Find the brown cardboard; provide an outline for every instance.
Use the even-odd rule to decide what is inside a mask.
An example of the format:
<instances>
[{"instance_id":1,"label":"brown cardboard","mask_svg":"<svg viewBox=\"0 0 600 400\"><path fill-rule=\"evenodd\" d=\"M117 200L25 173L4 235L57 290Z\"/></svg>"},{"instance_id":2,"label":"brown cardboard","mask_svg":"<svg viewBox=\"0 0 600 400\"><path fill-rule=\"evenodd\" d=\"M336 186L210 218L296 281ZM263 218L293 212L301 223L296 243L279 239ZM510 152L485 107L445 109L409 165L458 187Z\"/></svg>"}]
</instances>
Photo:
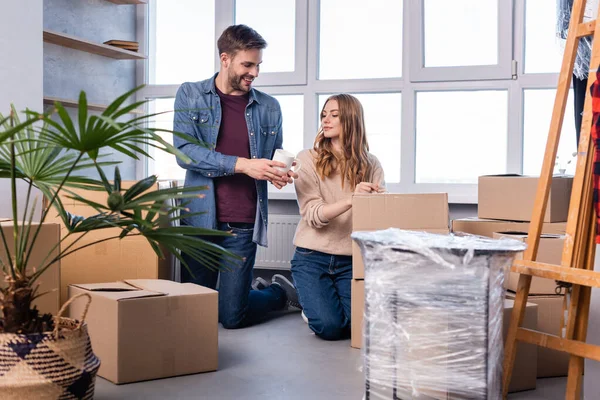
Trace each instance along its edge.
<instances>
[{"instance_id":1,"label":"brown cardboard","mask_svg":"<svg viewBox=\"0 0 600 400\"><path fill-rule=\"evenodd\" d=\"M561 318L563 307L564 295L530 295L527 301L538 305L538 311L537 330L541 332L548 333L557 336L561 336ZM537 377L539 378L568 376L569 355L570 354L538 346ZM507 292L507 298L511 299L515 299L515 293L511 292Z\"/></svg>"},{"instance_id":2,"label":"brown cardboard","mask_svg":"<svg viewBox=\"0 0 600 400\"><path fill-rule=\"evenodd\" d=\"M556 265L561 265L562 253L565 237L562 235L541 234L540 238L536 260L540 262ZM529 293L532 295L543 294L555 295L557 285L555 280L536 277L533 276ZM507 237L527 243L528 239L527 233L523 232L499 232L494 234L494 238L498 238ZM519 274L510 272L505 281L505 288L512 291L516 291L518 286ZM523 259L523 253L517 253L515 260Z\"/></svg>"},{"instance_id":3,"label":"brown cardboard","mask_svg":"<svg viewBox=\"0 0 600 400\"><path fill-rule=\"evenodd\" d=\"M74 248L88 246L69 255L61 260L61 304L66 301L69 284L112 282L127 279L144 279L167 278L171 275L166 261L158 258L145 238L138 236L128 236L122 239L113 239L91 245L95 241L117 236L121 231L117 228L110 228L87 233L76 244ZM96 210L89 206L69 198L67 192L59 196L66 210L72 214L87 217L97 214ZM104 192L68 189L89 200L106 205L107 194ZM69 233L57 212L53 209L49 214L47 220L60 224L63 238ZM73 234L63 242L63 247L67 247L77 239L82 234ZM122 185L123 189L129 187L135 182L125 181Z\"/></svg>"},{"instance_id":4,"label":"brown cardboard","mask_svg":"<svg viewBox=\"0 0 600 400\"><path fill-rule=\"evenodd\" d=\"M40 277L37 281L39 285L37 292L44 295L37 298L33 303L41 313L57 314L60 306L59 298L60 278L60 260L50 266ZM26 270L29 274L35 269L39 268L50 252L50 256L46 261L50 261L58 255L59 247L54 248L60 241L60 225L53 223L43 223L38 235ZM14 247L14 231L13 222L5 219L0 224L2 230L8 246L12 254ZM8 258L3 244L0 248L0 258L4 264L8 264ZM38 223L32 222L28 240L32 239L39 225ZM0 285L5 286L5 282L0 279ZM19 223L20 228L23 225Z\"/></svg>"},{"instance_id":5,"label":"brown cardboard","mask_svg":"<svg viewBox=\"0 0 600 400\"><path fill-rule=\"evenodd\" d=\"M214 290L189 283L183 284L165 280L141 279L108 283L73 285L69 286L69 296L87 292L93 297L86 319L94 352L101 360L101 366L98 374L116 384L126 383L216 370L218 366L218 294ZM79 298L70 307L70 315L73 319L81 317L86 302Z\"/></svg>"},{"instance_id":6,"label":"brown cardboard","mask_svg":"<svg viewBox=\"0 0 600 400\"><path fill-rule=\"evenodd\" d=\"M524 221L531 221L539 177L507 174L509 175L502 175L480 176L478 183L478 218ZM552 180L544 222L563 222L567 220L573 177L555 176Z\"/></svg>"},{"instance_id":7,"label":"brown cardboard","mask_svg":"<svg viewBox=\"0 0 600 400\"><path fill-rule=\"evenodd\" d=\"M537 355L538 350L536 346L530 344L518 343L517 348L517 353L512 376L509 392L514 392L533 389L536 389L536 372L539 363ZM363 330L364 302L364 280L352 280L351 293L351 320L351 347L361 349L363 341L362 334ZM538 329L538 321L544 316L538 315L538 305L528 301L522 326L531 329ZM503 328L503 337L505 340L514 303L513 300L506 299L504 303ZM544 361L547 359L543 358L540 360Z\"/></svg>"},{"instance_id":8,"label":"brown cardboard","mask_svg":"<svg viewBox=\"0 0 600 400\"><path fill-rule=\"evenodd\" d=\"M512 373L511 382L509 386L509 392L514 392L533 389L536 389L536 375L538 361L537 356L538 349L535 345L517 342L517 351ZM528 302L523 320L522 327L530 329L537 329L539 310L536 304ZM505 340L507 335L514 303L513 300L506 299L505 304L503 320L503 340Z\"/></svg>"},{"instance_id":9,"label":"brown cardboard","mask_svg":"<svg viewBox=\"0 0 600 400\"><path fill-rule=\"evenodd\" d=\"M460 232L489 237L492 238L495 232L515 231L516 232L527 232L529 228L529 222L495 220L475 218L465 218L461 219L456 219L452 220L452 232ZM555 234L564 234L566 231L566 222L559 222L555 223L544 223L542 229L542 233Z\"/></svg>"},{"instance_id":10,"label":"brown cardboard","mask_svg":"<svg viewBox=\"0 0 600 400\"><path fill-rule=\"evenodd\" d=\"M359 349L362 347L364 307L364 301L365 297L364 290L364 280L357 280L353 279L351 283L351 347Z\"/></svg>"},{"instance_id":11,"label":"brown cardboard","mask_svg":"<svg viewBox=\"0 0 600 400\"><path fill-rule=\"evenodd\" d=\"M448 209L448 199L446 193L417 194L376 194L354 195L352 202L353 231L369 231L393 228L424 231L435 233L447 234L449 218ZM353 279L364 279L364 267L360 250L354 241L352 245L353 267Z\"/></svg>"}]
</instances>

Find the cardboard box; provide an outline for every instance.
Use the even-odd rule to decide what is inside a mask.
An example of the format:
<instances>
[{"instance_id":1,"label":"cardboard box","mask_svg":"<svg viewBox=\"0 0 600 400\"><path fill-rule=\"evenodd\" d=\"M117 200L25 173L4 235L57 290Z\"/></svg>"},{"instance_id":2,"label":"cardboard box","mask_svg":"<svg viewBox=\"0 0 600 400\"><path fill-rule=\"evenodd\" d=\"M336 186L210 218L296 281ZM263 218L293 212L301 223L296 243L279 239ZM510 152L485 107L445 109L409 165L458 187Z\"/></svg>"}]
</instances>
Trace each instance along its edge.
<instances>
[{"instance_id":1,"label":"cardboard box","mask_svg":"<svg viewBox=\"0 0 600 400\"><path fill-rule=\"evenodd\" d=\"M562 235L541 234L536 261L556 265L561 265L562 253L565 237ZM530 291L530 295L543 294L555 295L557 285L555 280L536 277L532 277ZM494 234L494 238L498 238L507 237L527 243L528 235L524 232L499 232ZM505 288L512 291L516 291L518 286L519 274L510 271L505 281ZM518 253L515 260L523 259L523 253Z\"/></svg>"},{"instance_id":2,"label":"cardboard box","mask_svg":"<svg viewBox=\"0 0 600 400\"><path fill-rule=\"evenodd\" d=\"M524 221L531 221L539 177L506 174L506 175L480 176L478 183L478 218ZM555 176L552 180L544 222L563 222L567 220L573 177Z\"/></svg>"},{"instance_id":3,"label":"cardboard box","mask_svg":"<svg viewBox=\"0 0 600 400\"><path fill-rule=\"evenodd\" d=\"M452 232L460 232L489 237L492 238L495 232L503 232L507 231L522 232L527 232L529 229L529 222L508 221L474 218L465 218L461 219L456 219L452 220ZM564 234L566 231L566 222L560 222L556 223L543 223L542 233L555 234Z\"/></svg>"},{"instance_id":4,"label":"cardboard box","mask_svg":"<svg viewBox=\"0 0 600 400\"><path fill-rule=\"evenodd\" d=\"M145 238L140 236L129 236L122 239L113 239L91 245L95 241L117 236L121 233L117 227L89 232L75 244L75 248L88 246L69 255L61 260L61 305L69 298L67 292L69 284L112 282L127 279L163 279L170 278L170 266L168 262L158 258ZM62 193L60 199L67 211L75 215L87 217L98 214L96 210L85 204L77 202L67 197L67 193ZM107 194L104 192L69 189L88 200L103 204L107 202ZM47 220L60 224L62 237L66 236L68 232L57 212L53 209L49 214ZM73 234L63 242L63 247L67 247L81 236L81 234ZM129 188L134 182L128 181L122 183L123 188Z\"/></svg>"},{"instance_id":5,"label":"cardboard box","mask_svg":"<svg viewBox=\"0 0 600 400\"><path fill-rule=\"evenodd\" d=\"M449 221L448 198L446 193L419 194L393 194L379 194L357 195L353 196L352 207L353 231L370 231L391 228L424 231L435 233L447 234ZM352 245L353 267L353 279L364 279L364 266L360 249L354 241Z\"/></svg>"},{"instance_id":6,"label":"cardboard box","mask_svg":"<svg viewBox=\"0 0 600 400\"><path fill-rule=\"evenodd\" d=\"M41 313L48 313L55 315L58 313L60 305L59 299L60 291L60 260L51 265L38 279L37 282L39 284L38 293L43 295L37 298L33 303ZM45 261L49 261L58 255L59 247L52 250L60 241L60 225L53 223L43 223L33 249L26 271L30 273L35 269L39 268L50 252L50 257ZM14 248L14 235L13 222L5 219L0 224L2 230L8 246L11 250L11 255ZM8 258L4 246L0 245L0 258L4 264L8 264ZM27 238L32 239L39 224L32 222L30 234ZM4 280L0 280L0 285L5 286Z\"/></svg>"},{"instance_id":7,"label":"cardboard box","mask_svg":"<svg viewBox=\"0 0 600 400\"><path fill-rule=\"evenodd\" d=\"M537 330L539 331L557 336L561 336L561 318L563 310L564 295L533 295L528 297L528 303L532 303L537 304L538 308ZM568 372L569 354L555 350L542 347L538 347L537 378L558 377L567 376ZM507 299L515 299L515 293L511 292L507 292Z\"/></svg>"},{"instance_id":8,"label":"cardboard box","mask_svg":"<svg viewBox=\"0 0 600 400\"><path fill-rule=\"evenodd\" d=\"M88 293L93 297L86 320L94 353L102 360L99 375L117 384L147 380L216 370L218 366L218 292L192 283L183 284L165 280L128 280L123 282L70 285L69 290L70 297L82 293ZM79 319L86 302L79 298L70 307L70 317Z\"/></svg>"},{"instance_id":9,"label":"cardboard box","mask_svg":"<svg viewBox=\"0 0 600 400\"><path fill-rule=\"evenodd\" d=\"M362 347L363 331L364 305L365 294L364 293L364 280L357 280L353 279L351 285L351 347L359 349Z\"/></svg>"},{"instance_id":10,"label":"cardboard box","mask_svg":"<svg viewBox=\"0 0 600 400\"><path fill-rule=\"evenodd\" d=\"M538 350L537 346L530 344L518 342L516 355L511 380L509 387L509 392L514 392L535 389L536 387L538 360L537 356ZM528 301L522 325L523 327L531 329L538 329L539 309L537 305ZM514 304L513 300L505 299L503 322L503 341L505 340L509 329L511 316Z\"/></svg>"}]
</instances>

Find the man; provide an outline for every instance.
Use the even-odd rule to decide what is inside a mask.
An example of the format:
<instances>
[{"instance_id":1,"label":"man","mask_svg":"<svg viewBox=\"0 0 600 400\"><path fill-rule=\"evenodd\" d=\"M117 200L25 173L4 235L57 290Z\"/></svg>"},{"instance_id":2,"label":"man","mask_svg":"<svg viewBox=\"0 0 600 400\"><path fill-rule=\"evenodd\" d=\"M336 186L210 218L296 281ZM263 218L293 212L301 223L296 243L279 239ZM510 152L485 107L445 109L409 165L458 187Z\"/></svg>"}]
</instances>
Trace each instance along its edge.
<instances>
[{"instance_id":1,"label":"man","mask_svg":"<svg viewBox=\"0 0 600 400\"><path fill-rule=\"evenodd\" d=\"M244 25L235 25L227 28L217 42L220 59L220 71L211 78L197 83L184 83L177 92L175 103L174 129L206 144L201 146L175 136L174 145L194 161L190 165L177 161L186 171L185 186L207 186L208 190L203 191L204 197L195 199L188 205L190 215L182 220L184 224L233 232L234 236L210 240L244 258L238 267L219 275L219 319L224 327L230 329L244 327L260 321L270 312L298 305L295 288L283 275L274 275L271 285L262 285L262 290L251 290L253 269L258 244L267 246L268 191L267 180L280 189L297 177L293 172L283 173L276 168L286 165L272 160L275 149L282 148L282 116L279 103L273 97L252 88L252 82L258 76L266 41L254 30ZM195 283L216 289L218 275L183 254L194 276L182 267L182 281Z\"/></svg>"}]
</instances>

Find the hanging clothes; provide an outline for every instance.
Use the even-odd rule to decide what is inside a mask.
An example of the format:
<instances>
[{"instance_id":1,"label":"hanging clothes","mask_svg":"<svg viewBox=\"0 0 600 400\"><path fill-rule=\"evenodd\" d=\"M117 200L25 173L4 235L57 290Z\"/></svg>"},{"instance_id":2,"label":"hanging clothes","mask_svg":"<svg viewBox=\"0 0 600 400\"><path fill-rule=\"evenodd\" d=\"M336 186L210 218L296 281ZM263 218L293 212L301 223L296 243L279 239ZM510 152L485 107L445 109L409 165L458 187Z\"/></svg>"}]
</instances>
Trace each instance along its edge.
<instances>
[{"instance_id":1,"label":"hanging clothes","mask_svg":"<svg viewBox=\"0 0 600 400\"><path fill-rule=\"evenodd\" d=\"M594 155L593 164L593 203L596 214L597 221L596 226L596 243L600 245L600 71L596 71L596 79L590 88L592 100L592 124L590 132L590 138L593 142L594 146L593 149Z\"/></svg>"}]
</instances>

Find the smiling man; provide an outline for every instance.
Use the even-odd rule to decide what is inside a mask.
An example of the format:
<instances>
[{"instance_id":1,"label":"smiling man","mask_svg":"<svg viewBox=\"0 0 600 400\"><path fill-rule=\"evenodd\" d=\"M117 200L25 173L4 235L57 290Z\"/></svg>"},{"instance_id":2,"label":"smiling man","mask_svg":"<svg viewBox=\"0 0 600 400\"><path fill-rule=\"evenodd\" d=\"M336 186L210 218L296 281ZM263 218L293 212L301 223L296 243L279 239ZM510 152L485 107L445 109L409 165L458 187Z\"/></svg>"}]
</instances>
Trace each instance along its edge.
<instances>
[{"instance_id":1,"label":"smiling man","mask_svg":"<svg viewBox=\"0 0 600 400\"><path fill-rule=\"evenodd\" d=\"M282 147L282 116L280 106L276 99L253 88L252 83L259 73L263 50L268 44L256 31L246 25L232 25L223 32L217 43L220 60L220 70L213 78L194 83L186 82L178 90L175 102L174 129L202 142L204 147L174 135L174 145L193 160L189 165L178 160L179 165L186 169L185 186L208 186L206 190L189 204L189 213L184 216L182 223L197 227L217 229L232 232L233 236L220 238L208 237L211 241L240 256L244 260L235 268L219 275L219 320L225 328L239 328L259 322L270 312L298 305L295 287L282 275L274 275L271 285L265 285L259 290L252 290L252 277L257 245L267 246L268 193L267 181L280 189L294 180L294 172L282 173L275 167L285 167L285 164L271 160L275 150ZM182 281L195 283L215 289L219 274L182 254L194 275L182 267Z\"/></svg>"}]
</instances>

